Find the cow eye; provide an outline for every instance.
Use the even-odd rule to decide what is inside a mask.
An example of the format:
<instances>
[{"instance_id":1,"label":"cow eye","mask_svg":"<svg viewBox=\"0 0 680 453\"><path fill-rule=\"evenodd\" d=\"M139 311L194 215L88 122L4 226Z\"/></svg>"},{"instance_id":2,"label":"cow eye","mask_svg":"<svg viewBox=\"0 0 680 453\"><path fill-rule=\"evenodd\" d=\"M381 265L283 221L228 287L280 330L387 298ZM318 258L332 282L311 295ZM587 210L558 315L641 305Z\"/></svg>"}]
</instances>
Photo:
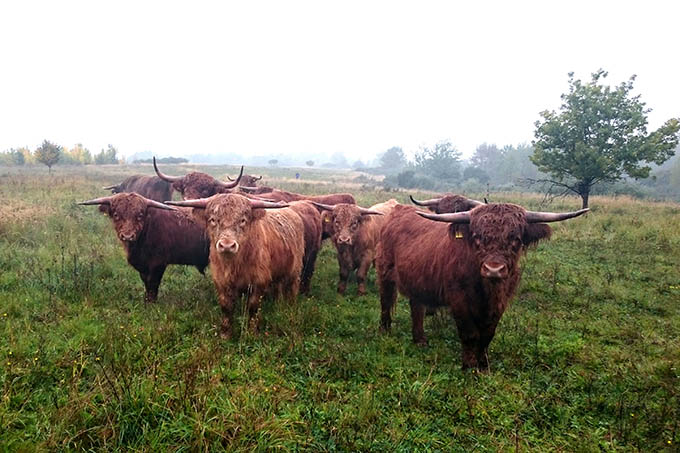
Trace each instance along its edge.
<instances>
[{"instance_id":1,"label":"cow eye","mask_svg":"<svg viewBox=\"0 0 680 453\"><path fill-rule=\"evenodd\" d=\"M215 226L216 222L216 220L215 219L211 217L209 220L209 224L212 226Z\"/></svg>"},{"instance_id":2,"label":"cow eye","mask_svg":"<svg viewBox=\"0 0 680 453\"><path fill-rule=\"evenodd\" d=\"M113 218L117 220L118 218L119 220L119 215L115 212L113 214Z\"/></svg>"},{"instance_id":3,"label":"cow eye","mask_svg":"<svg viewBox=\"0 0 680 453\"><path fill-rule=\"evenodd\" d=\"M247 221L247 219L246 218L242 218L240 222L240 226L242 226L242 227L246 225Z\"/></svg>"},{"instance_id":4,"label":"cow eye","mask_svg":"<svg viewBox=\"0 0 680 453\"><path fill-rule=\"evenodd\" d=\"M137 215L137 219L140 220L144 219L143 218L143 213L142 215L141 213Z\"/></svg>"}]
</instances>

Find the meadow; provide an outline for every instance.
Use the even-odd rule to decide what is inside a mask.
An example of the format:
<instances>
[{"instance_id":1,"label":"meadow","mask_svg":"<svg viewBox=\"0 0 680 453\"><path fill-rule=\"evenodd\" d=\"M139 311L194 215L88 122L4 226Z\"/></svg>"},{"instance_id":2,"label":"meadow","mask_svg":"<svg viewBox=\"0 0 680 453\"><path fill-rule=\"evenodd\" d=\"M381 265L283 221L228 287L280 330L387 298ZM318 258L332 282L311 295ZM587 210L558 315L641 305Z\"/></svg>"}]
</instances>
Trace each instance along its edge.
<instances>
[{"instance_id":1,"label":"meadow","mask_svg":"<svg viewBox=\"0 0 680 453\"><path fill-rule=\"evenodd\" d=\"M459 341L453 322L444 312L425 319L428 348L412 345L408 303L400 297L391 333L379 333L379 302L373 269L364 296L356 296L356 284L350 284L345 297L336 294L338 265L331 243L323 245L309 295L291 304L265 302L262 333L250 334L240 308L235 338L226 342L218 337L220 314L212 282L192 268L173 266L165 274L157 304L144 305L142 280L128 264L108 218L90 206L77 206L76 202L107 194L100 188L135 173L152 174L151 166L55 167L50 176L45 168L0 168L0 451L406 451L539 451L677 451L680 434L680 205L622 198L592 197L589 215L554 225L553 238L530 250L523 262L522 282L490 345L490 373L462 372ZM245 169L273 185L305 193L352 192L364 207L394 197L407 204L408 192L383 192L356 174L310 169ZM580 200L565 197L546 204L539 194L490 193L490 200L514 202L531 209L568 210L580 208ZM219 177L237 174L234 167L164 165L161 170L175 176L197 168Z\"/></svg>"}]
</instances>

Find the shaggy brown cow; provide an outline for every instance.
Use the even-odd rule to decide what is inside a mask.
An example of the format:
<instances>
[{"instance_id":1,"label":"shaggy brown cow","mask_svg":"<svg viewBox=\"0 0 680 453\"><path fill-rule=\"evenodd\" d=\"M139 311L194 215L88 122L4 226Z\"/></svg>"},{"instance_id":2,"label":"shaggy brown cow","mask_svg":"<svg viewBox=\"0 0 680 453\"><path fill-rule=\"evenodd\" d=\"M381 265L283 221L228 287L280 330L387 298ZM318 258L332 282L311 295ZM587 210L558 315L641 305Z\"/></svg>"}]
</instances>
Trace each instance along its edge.
<instances>
[{"instance_id":1,"label":"shaggy brown cow","mask_svg":"<svg viewBox=\"0 0 680 453\"><path fill-rule=\"evenodd\" d=\"M419 206L425 207L431 211L439 214L460 212L470 210L484 203L457 194L447 193L438 198L419 201L410 196L411 201L415 204Z\"/></svg>"},{"instance_id":2,"label":"shaggy brown cow","mask_svg":"<svg viewBox=\"0 0 680 453\"><path fill-rule=\"evenodd\" d=\"M204 210L210 242L210 262L212 275L217 289L219 302L223 313L221 335L227 339L233 335L233 309L236 299L243 293L248 293L248 309L251 328L256 329L259 325L259 311L261 299L267 292L293 300L298 294L304 247L303 223L299 215L292 209L278 209L274 211L266 211L262 208L284 208L288 205L249 199L239 194L218 194L209 198L168 203L175 205L191 207Z\"/></svg>"},{"instance_id":3,"label":"shaggy brown cow","mask_svg":"<svg viewBox=\"0 0 680 453\"><path fill-rule=\"evenodd\" d=\"M243 175L243 165L239 175L235 181L231 183L224 183L203 172L191 172L184 176L176 177L166 175L160 172L156 163L155 157L153 157L153 163L154 169L160 178L171 183L174 189L181 193L183 199L193 199L206 198L218 193L229 193L238 185L240 180ZM165 199L170 201L170 198Z\"/></svg>"},{"instance_id":4,"label":"shaggy brown cow","mask_svg":"<svg viewBox=\"0 0 680 453\"><path fill-rule=\"evenodd\" d=\"M381 329L388 330L391 325L391 311L397 297L397 290L410 299L413 341L418 344L427 344L423 329L423 317L426 307L447 306L455 319L462 346L462 368L488 369L487 349L500 319L516 289L520 277L519 258L528 247L550 237L551 228L544 223L564 220L584 214L588 209L560 214L532 212L513 204L489 204L479 206L470 211L446 214L436 214L419 211L412 207L397 206L385 222L377 256L377 265L381 302Z\"/></svg>"},{"instance_id":5,"label":"shaggy brown cow","mask_svg":"<svg viewBox=\"0 0 680 453\"><path fill-rule=\"evenodd\" d=\"M138 271L145 286L145 302L156 302L159 287L166 267L171 264L194 265L202 274L208 264L209 243L203 229L193 218L189 209L179 210L146 198L134 193L123 193L78 203L82 205L100 205L99 209L111 218L118 237L122 243L126 253L128 263Z\"/></svg>"},{"instance_id":6,"label":"shaggy brown cow","mask_svg":"<svg viewBox=\"0 0 680 453\"><path fill-rule=\"evenodd\" d=\"M356 204L355 198L350 193L341 193L321 195L316 196L299 194L281 190L275 189L267 193L257 193L264 197L278 201L286 202L306 200L324 204L331 205L342 203L351 204ZM251 187L242 186L238 188L243 191L254 193L255 188ZM320 213L322 210L320 207L319 209Z\"/></svg>"},{"instance_id":7,"label":"shaggy brown cow","mask_svg":"<svg viewBox=\"0 0 680 453\"><path fill-rule=\"evenodd\" d=\"M314 272L317 256L321 247L322 233L321 215L311 202L305 201L294 201L289 204L290 208L300 216L303 223L304 231L304 251L303 262L300 286L300 293L307 294L310 288L310 283Z\"/></svg>"},{"instance_id":8,"label":"shaggy brown cow","mask_svg":"<svg viewBox=\"0 0 680 453\"><path fill-rule=\"evenodd\" d=\"M120 183L102 188L104 190L111 190L112 194L131 192L136 193L148 199L161 202L172 198L173 189L171 184L156 176L134 175L127 178Z\"/></svg>"},{"instance_id":9,"label":"shaggy brown cow","mask_svg":"<svg viewBox=\"0 0 680 453\"><path fill-rule=\"evenodd\" d=\"M359 296L366 293L365 280L371 265L374 264L376 248L380 237L380 230L383 226L385 217L398 203L394 198L386 202L374 205L367 209L351 204L337 204L333 206L317 203L313 203L318 207L327 211L330 215L325 217L327 228L337 252L339 268L339 281L337 289L340 294L345 292L349 275L352 271L356 271Z\"/></svg>"},{"instance_id":10,"label":"shaggy brown cow","mask_svg":"<svg viewBox=\"0 0 680 453\"><path fill-rule=\"evenodd\" d=\"M239 183L240 186L258 187L257 182L261 180L263 176L256 177L252 175L247 174L243 174ZM235 181L235 180L231 178L227 175L227 179L230 181Z\"/></svg>"}]
</instances>

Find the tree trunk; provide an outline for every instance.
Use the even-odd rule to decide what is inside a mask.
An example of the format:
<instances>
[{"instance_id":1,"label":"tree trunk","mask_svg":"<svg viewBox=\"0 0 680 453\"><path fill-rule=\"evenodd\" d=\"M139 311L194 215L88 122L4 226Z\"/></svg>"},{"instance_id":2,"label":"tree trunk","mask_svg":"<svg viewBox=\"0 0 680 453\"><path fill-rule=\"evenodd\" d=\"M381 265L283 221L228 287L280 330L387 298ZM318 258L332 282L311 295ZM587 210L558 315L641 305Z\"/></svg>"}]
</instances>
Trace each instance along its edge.
<instances>
[{"instance_id":1,"label":"tree trunk","mask_svg":"<svg viewBox=\"0 0 680 453\"><path fill-rule=\"evenodd\" d=\"M588 188L584 190L586 191L581 192L582 202L582 209L588 208L589 200L589 196L590 188Z\"/></svg>"}]
</instances>

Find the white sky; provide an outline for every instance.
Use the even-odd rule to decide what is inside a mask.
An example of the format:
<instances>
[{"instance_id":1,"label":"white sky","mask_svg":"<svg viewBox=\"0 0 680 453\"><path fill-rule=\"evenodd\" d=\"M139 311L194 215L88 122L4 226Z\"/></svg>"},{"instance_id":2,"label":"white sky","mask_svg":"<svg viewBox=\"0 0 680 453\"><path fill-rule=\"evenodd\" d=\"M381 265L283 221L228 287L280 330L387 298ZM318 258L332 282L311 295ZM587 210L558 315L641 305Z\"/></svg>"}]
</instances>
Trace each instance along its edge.
<instances>
[{"instance_id":1,"label":"white sky","mask_svg":"<svg viewBox=\"0 0 680 453\"><path fill-rule=\"evenodd\" d=\"M649 116L651 129L680 113L680 1L664 1L418 1L356 1L123 2L124 1L5 1L0 4L0 150L27 145L33 150L44 138L68 147L80 142L95 152L112 142L125 156L146 149L160 155L231 152L244 154L344 152L350 159L365 159L396 144L409 152L448 138L468 157L480 143L515 144L533 139L534 123L542 110L558 108L569 70L585 81L600 67L610 71L609 83L616 84L637 73L636 91L653 111Z\"/></svg>"}]
</instances>

